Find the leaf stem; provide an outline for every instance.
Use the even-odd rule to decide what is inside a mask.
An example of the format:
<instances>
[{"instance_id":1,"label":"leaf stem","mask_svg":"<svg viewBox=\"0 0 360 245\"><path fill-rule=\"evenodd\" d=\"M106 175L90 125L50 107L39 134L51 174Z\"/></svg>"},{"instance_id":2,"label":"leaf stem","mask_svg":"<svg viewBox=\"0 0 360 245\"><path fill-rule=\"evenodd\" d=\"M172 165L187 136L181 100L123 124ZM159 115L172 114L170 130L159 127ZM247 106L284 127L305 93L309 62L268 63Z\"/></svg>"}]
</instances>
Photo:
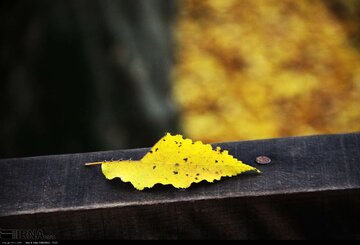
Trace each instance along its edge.
<instances>
[{"instance_id":1,"label":"leaf stem","mask_svg":"<svg viewBox=\"0 0 360 245\"><path fill-rule=\"evenodd\" d=\"M96 165L107 164L116 162L125 161L134 163L139 162L141 161L137 160L134 160L136 161L130 160L119 160L117 161L107 161L97 162L85 163L85 166L92 166Z\"/></svg>"},{"instance_id":2,"label":"leaf stem","mask_svg":"<svg viewBox=\"0 0 360 245\"><path fill-rule=\"evenodd\" d=\"M85 163L85 166L89 166L98 165L105 163L108 163L106 162L93 162L89 163Z\"/></svg>"}]
</instances>

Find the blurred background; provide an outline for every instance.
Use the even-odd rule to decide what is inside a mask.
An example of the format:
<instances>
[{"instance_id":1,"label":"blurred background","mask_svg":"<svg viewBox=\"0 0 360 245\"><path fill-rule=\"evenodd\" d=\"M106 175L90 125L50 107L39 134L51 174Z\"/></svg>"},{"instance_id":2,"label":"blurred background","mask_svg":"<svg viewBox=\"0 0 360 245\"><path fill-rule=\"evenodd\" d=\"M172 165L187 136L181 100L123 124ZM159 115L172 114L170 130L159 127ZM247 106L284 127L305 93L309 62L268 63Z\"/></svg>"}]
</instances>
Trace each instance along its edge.
<instances>
[{"instance_id":1,"label":"blurred background","mask_svg":"<svg viewBox=\"0 0 360 245\"><path fill-rule=\"evenodd\" d=\"M41 0L21 1L16 0L0 2L0 158L119 149L150 146L167 132L181 133L190 138L207 142L217 142L316 134L355 132L360 130L360 1L356 0L251 0L152 0L146 1L102 0Z\"/></svg>"}]
</instances>

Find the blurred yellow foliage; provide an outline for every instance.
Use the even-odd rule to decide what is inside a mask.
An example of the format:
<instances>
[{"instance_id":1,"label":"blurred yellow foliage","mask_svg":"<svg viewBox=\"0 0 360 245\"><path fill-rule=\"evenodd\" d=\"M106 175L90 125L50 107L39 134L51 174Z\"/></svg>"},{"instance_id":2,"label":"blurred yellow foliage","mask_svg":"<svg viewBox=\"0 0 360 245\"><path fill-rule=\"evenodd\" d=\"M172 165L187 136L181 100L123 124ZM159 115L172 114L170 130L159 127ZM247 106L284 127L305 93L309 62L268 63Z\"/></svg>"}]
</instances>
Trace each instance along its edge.
<instances>
[{"instance_id":1,"label":"blurred yellow foliage","mask_svg":"<svg viewBox=\"0 0 360 245\"><path fill-rule=\"evenodd\" d=\"M177 29L178 51L178 62L174 71L175 86L174 93L182 114L183 131L189 137L208 142L314 134L360 131L360 58L359 51L349 43L346 29L322 1L294 0L185 0L181 2L181 10Z\"/></svg>"}]
</instances>

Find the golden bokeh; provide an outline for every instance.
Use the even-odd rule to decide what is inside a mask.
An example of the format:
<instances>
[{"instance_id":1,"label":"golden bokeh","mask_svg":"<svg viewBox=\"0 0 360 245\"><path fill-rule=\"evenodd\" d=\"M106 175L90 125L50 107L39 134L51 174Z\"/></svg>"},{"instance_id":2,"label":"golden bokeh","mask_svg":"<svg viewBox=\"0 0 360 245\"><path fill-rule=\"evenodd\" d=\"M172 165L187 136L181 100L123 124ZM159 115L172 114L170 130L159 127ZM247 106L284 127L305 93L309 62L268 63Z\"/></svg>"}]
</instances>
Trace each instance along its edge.
<instances>
[{"instance_id":1,"label":"golden bokeh","mask_svg":"<svg viewBox=\"0 0 360 245\"><path fill-rule=\"evenodd\" d=\"M183 0L181 4L181 8L176 35L178 44L177 64L174 70L174 94L182 115L182 125L184 133L188 137L206 142L213 142L303 135L360 131L360 52L350 43L347 29L322 1L264 0Z\"/></svg>"}]
</instances>

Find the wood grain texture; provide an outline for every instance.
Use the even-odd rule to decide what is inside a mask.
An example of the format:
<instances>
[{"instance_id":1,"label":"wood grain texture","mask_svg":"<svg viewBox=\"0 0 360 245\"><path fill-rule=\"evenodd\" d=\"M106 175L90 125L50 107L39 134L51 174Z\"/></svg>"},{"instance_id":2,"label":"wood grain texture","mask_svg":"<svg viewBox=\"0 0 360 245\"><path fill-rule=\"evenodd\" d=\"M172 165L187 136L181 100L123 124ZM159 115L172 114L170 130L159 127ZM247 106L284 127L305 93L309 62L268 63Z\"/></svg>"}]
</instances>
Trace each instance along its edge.
<instances>
[{"instance_id":1,"label":"wood grain texture","mask_svg":"<svg viewBox=\"0 0 360 245\"><path fill-rule=\"evenodd\" d=\"M359 238L360 224L359 198L360 176L360 133L345 134L286 138L214 144L226 149L237 158L260 169L262 174L248 174L224 179L214 184L204 183L196 184L185 190L159 185L141 192L136 190L128 183L106 180L101 173L100 166L85 167L83 163L115 159L140 159L148 149L127 150L0 160L0 228L41 228L61 239L85 238L166 239L193 238L309 238L313 237L348 238ZM272 164L263 166L256 165L255 157L265 155L272 159Z\"/></svg>"}]
</instances>

